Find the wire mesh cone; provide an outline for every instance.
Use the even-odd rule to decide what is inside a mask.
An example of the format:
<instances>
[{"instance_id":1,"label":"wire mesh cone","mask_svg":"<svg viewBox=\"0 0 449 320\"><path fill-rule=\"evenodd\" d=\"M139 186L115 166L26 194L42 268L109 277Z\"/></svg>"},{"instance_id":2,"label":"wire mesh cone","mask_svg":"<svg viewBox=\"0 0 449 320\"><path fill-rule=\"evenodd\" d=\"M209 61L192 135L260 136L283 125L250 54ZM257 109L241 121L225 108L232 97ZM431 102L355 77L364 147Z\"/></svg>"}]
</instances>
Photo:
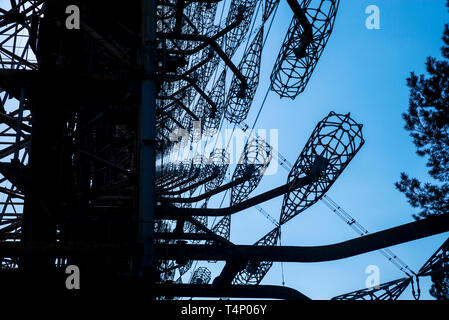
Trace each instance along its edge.
<instances>
[{"instance_id":1,"label":"wire mesh cone","mask_svg":"<svg viewBox=\"0 0 449 320\"><path fill-rule=\"evenodd\" d=\"M363 145L364 141L362 133L362 126L351 119L349 114L345 115L338 114L331 112L328 116L321 121L317 125L289 174L287 183L293 183L299 179L305 177L310 177L313 182L297 189L291 189L284 197L280 221L280 225L285 223L317 202L329 189Z\"/></svg>"}]
</instances>

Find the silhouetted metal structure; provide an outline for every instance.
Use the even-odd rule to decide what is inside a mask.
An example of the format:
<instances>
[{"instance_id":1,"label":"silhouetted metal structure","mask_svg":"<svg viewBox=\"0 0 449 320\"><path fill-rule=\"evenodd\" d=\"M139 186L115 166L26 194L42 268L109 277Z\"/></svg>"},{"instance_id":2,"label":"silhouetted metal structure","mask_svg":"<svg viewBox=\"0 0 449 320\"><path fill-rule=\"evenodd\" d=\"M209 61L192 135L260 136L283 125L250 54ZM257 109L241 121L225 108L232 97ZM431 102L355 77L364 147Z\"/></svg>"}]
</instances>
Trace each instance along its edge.
<instances>
[{"instance_id":1,"label":"silhouetted metal structure","mask_svg":"<svg viewBox=\"0 0 449 320\"><path fill-rule=\"evenodd\" d=\"M340 0L303 0L300 4L294 0L287 0L292 8L294 15L271 76L272 84L272 89L282 97L288 97L294 99L296 96L304 91L321 56L332 32Z\"/></svg>"},{"instance_id":2,"label":"silhouetted metal structure","mask_svg":"<svg viewBox=\"0 0 449 320\"><path fill-rule=\"evenodd\" d=\"M250 260L244 269L237 274L233 281L233 284L247 284L256 285L260 283L263 278L267 273L271 267L273 263L272 261L252 261ZM280 236L280 226L271 231L261 239L254 244L260 246L274 246L278 245L279 240Z\"/></svg>"},{"instance_id":3,"label":"silhouetted metal structure","mask_svg":"<svg viewBox=\"0 0 449 320\"><path fill-rule=\"evenodd\" d=\"M364 289L359 291L352 292L341 296L334 297L333 300L397 300L399 297L410 283L411 280L408 278L401 279L382 284L377 287Z\"/></svg>"},{"instance_id":4,"label":"silhouetted metal structure","mask_svg":"<svg viewBox=\"0 0 449 320\"><path fill-rule=\"evenodd\" d=\"M351 119L349 115L339 115L332 112L318 124L289 174L288 182L294 186L289 188L289 192L285 195L280 219L280 223L283 224L318 201L329 189L363 145L364 141L362 134L362 126ZM297 188L294 181L301 177L307 177L311 180L310 184Z\"/></svg>"},{"instance_id":5,"label":"silhouetted metal structure","mask_svg":"<svg viewBox=\"0 0 449 320\"><path fill-rule=\"evenodd\" d=\"M428 260L420 269L419 272L409 276L410 277L389 282L381 285L377 288L365 289L338 296L333 298L335 300L397 300L399 297L410 284L412 284L413 295L414 295L415 299L419 299L420 294L419 279L421 277L431 276L433 280L448 278L449 270L449 258L448 254L449 248L449 237L442 245ZM416 283L418 287L416 289L413 284Z\"/></svg>"},{"instance_id":6,"label":"silhouetted metal structure","mask_svg":"<svg viewBox=\"0 0 449 320\"><path fill-rule=\"evenodd\" d=\"M207 268L203 267L198 267L194 272L190 281L191 284L207 284L210 282L211 278L211 273Z\"/></svg>"},{"instance_id":7,"label":"silhouetted metal structure","mask_svg":"<svg viewBox=\"0 0 449 320\"><path fill-rule=\"evenodd\" d=\"M325 261L347 257L436 234L449 230L449 219L445 216L409 224L339 244L321 247L280 247L281 226L322 198L363 145L362 126L347 114L331 113L319 122L295 164L291 167L286 184L251 197L274 158L284 166L290 163L252 130L243 145L241 157L233 167L228 145L201 153L196 150L205 137L209 140L227 123L249 130L245 122L253 103L261 75L262 53L280 1L154 0L131 1L125 5L108 1L23 0L6 2L0 13L0 133L3 147L0 151L0 191L3 195L0 217L0 277L3 285L29 286L44 280L46 287L62 288L67 265L76 264L83 274L83 288L120 288L130 286L143 287L156 298L203 297L237 297L307 299L303 294L285 287L259 285L275 261L294 262ZM294 98L304 90L331 34L340 0L287 0L294 16L271 75L270 89L283 97ZM231 215L254 206L276 226L251 247L231 243ZM406 278L380 286L382 293L367 290L336 298L397 298L410 280ZM280 196L285 196L278 221L259 207L261 203ZM443 266L446 271L447 245L419 273L425 276ZM219 261L226 263L220 274L212 281L212 272L197 261ZM210 199L228 193L230 200L229 207L209 208ZM67 19L75 13L74 8L80 11L80 28L68 28ZM181 278L194 267L189 282Z\"/></svg>"}]
</instances>

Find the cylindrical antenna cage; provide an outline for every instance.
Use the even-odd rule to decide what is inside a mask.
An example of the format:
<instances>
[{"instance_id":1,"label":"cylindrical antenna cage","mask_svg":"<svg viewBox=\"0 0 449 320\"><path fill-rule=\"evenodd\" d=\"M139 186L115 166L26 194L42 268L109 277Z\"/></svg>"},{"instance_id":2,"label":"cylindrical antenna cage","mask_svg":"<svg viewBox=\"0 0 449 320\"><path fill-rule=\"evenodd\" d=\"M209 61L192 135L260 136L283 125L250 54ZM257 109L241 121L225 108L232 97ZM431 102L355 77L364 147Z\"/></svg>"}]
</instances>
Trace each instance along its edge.
<instances>
[{"instance_id":1,"label":"cylindrical antenna cage","mask_svg":"<svg viewBox=\"0 0 449 320\"><path fill-rule=\"evenodd\" d=\"M207 284L210 282L211 278L211 273L209 269L205 267L198 267L194 272L190 281L191 284Z\"/></svg>"},{"instance_id":2,"label":"cylindrical antenna cage","mask_svg":"<svg viewBox=\"0 0 449 320\"><path fill-rule=\"evenodd\" d=\"M192 19L191 17L192 24L196 26L198 33L202 34L207 32L208 28L213 24L216 13L217 12L218 4L217 2L198 2L191 4L191 13Z\"/></svg>"},{"instance_id":3,"label":"cylindrical antenna cage","mask_svg":"<svg viewBox=\"0 0 449 320\"><path fill-rule=\"evenodd\" d=\"M214 179L206 183L205 184L205 192L213 190L219 187L225 179L225 175L227 171L230 161L230 157L228 152L224 149L215 149L210 155L207 166L208 170L206 177L211 176L214 174L218 175Z\"/></svg>"},{"instance_id":4,"label":"cylindrical antenna cage","mask_svg":"<svg viewBox=\"0 0 449 320\"><path fill-rule=\"evenodd\" d=\"M172 268L176 265L175 264L173 261L167 260L162 260L161 263L160 267L162 270L166 270L166 271L161 273L160 277L161 279L161 281L173 281L174 277L175 277L176 269Z\"/></svg>"},{"instance_id":5,"label":"cylindrical antenna cage","mask_svg":"<svg viewBox=\"0 0 449 320\"><path fill-rule=\"evenodd\" d=\"M214 234L223 238L230 241L231 218L231 215L227 215L222 218L211 230ZM206 245L215 244L217 243L213 240L210 240L206 241ZM214 260L207 261L211 263L215 263L218 261Z\"/></svg>"},{"instance_id":6,"label":"cylindrical antenna cage","mask_svg":"<svg viewBox=\"0 0 449 320\"><path fill-rule=\"evenodd\" d=\"M263 37L263 27L261 27L251 43L248 47L239 65L239 70L246 80L245 84L240 81L236 76L234 76L230 86L227 102L227 109L225 115L226 119L233 123L240 123L246 119L252 104L259 82Z\"/></svg>"},{"instance_id":7,"label":"cylindrical antenna cage","mask_svg":"<svg viewBox=\"0 0 449 320\"><path fill-rule=\"evenodd\" d=\"M216 105L216 110L212 110L208 112L208 114L204 115L203 120L204 135L208 136L212 136L217 133L221 122L223 117L225 100L226 90L225 86L226 82L226 67L222 72L220 76L212 88L209 94L211 99Z\"/></svg>"},{"instance_id":8,"label":"cylindrical antenna cage","mask_svg":"<svg viewBox=\"0 0 449 320\"><path fill-rule=\"evenodd\" d=\"M244 150L233 174L232 181L236 180L243 177L248 177L248 179L244 182L232 187L231 194L231 206L247 199L249 195L258 185L270 163L272 158L272 153L271 146L261 139L251 139L245 146Z\"/></svg>"},{"instance_id":9,"label":"cylindrical antenna cage","mask_svg":"<svg viewBox=\"0 0 449 320\"><path fill-rule=\"evenodd\" d=\"M288 178L288 182L293 184L298 178L308 177L311 179L311 183L298 188L292 185L289 192L285 194L283 204L280 220L280 224L283 224L315 203L325 194L348 164L359 150L364 143L362 132L362 125L357 123L350 118L350 114L343 115L332 112L325 118L319 122L305 146L289 174Z\"/></svg>"},{"instance_id":10,"label":"cylindrical antenna cage","mask_svg":"<svg viewBox=\"0 0 449 320\"><path fill-rule=\"evenodd\" d=\"M271 15L279 4L280 0L266 0L265 3L263 17L263 23L264 23L269 19Z\"/></svg>"},{"instance_id":11,"label":"cylindrical antenna cage","mask_svg":"<svg viewBox=\"0 0 449 320\"><path fill-rule=\"evenodd\" d=\"M185 264L184 264L179 268L179 272L181 276L185 274L192 266L193 262L192 260L187 260Z\"/></svg>"},{"instance_id":12,"label":"cylindrical antenna cage","mask_svg":"<svg viewBox=\"0 0 449 320\"><path fill-rule=\"evenodd\" d=\"M339 4L339 0L302 0L301 7L312 28L312 35L310 36L296 15L293 18L282 46L271 75L271 88L282 97L287 97L293 99L304 91L332 32Z\"/></svg>"},{"instance_id":13,"label":"cylindrical antenna cage","mask_svg":"<svg viewBox=\"0 0 449 320\"><path fill-rule=\"evenodd\" d=\"M183 230L184 228L184 232L189 233L204 233L204 231L200 230L198 227L191 223L187 221L186 221ZM208 221L208 217L206 216L193 216L192 218L199 222L202 225L206 227L207 227ZM191 240L192 243L197 243L201 242L201 240Z\"/></svg>"},{"instance_id":14,"label":"cylindrical antenna cage","mask_svg":"<svg viewBox=\"0 0 449 320\"><path fill-rule=\"evenodd\" d=\"M233 280L233 284L252 285L256 285L260 283L267 273L271 267L273 263L272 261L250 261L247 265L243 270L239 272ZM258 246L277 246L280 236L280 228L278 227L271 231L253 245Z\"/></svg>"},{"instance_id":15,"label":"cylindrical antenna cage","mask_svg":"<svg viewBox=\"0 0 449 320\"><path fill-rule=\"evenodd\" d=\"M225 53L230 59L234 54L242 42L246 35L249 29L252 18L256 7L257 1L255 0L231 0L229 12L225 23L229 26L239 18L242 19L238 26L234 28L226 34L225 49Z\"/></svg>"},{"instance_id":16,"label":"cylindrical antenna cage","mask_svg":"<svg viewBox=\"0 0 449 320\"><path fill-rule=\"evenodd\" d=\"M212 229L213 233L228 240L230 240L231 217L231 216L232 215L227 215L222 218ZM214 242L211 241L207 242L209 243L209 244Z\"/></svg>"}]
</instances>

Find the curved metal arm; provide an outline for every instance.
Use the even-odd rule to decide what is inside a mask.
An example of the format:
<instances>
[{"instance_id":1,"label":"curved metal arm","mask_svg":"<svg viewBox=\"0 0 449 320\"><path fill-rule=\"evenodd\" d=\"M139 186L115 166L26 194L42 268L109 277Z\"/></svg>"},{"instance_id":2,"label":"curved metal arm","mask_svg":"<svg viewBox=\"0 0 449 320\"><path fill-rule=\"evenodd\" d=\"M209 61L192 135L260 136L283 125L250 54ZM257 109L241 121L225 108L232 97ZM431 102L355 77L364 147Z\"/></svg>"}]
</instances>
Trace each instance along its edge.
<instances>
[{"instance_id":1,"label":"curved metal arm","mask_svg":"<svg viewBox=\"0 0 449 320\"><path fill-rule=\"evenodd\" d=\"M300 58L304 56L305 56L305 51L311 42L313 33L313 29L304 12L297 0L287 0L287 1L295 16L297 18L304 30L305 38L304 36L305 41L302 43L301 47L297 49L298 50L294 53Z\"/></svg>"},{"instance_id":2,"label":"curved metal arm","mask_svg":"<svg viewBox=\"0 0 449 320\"><path fill-rule=\"evenodd\" d=\"M250 285L236 285L220 287L209 285L187 284L157 284L155 288L155 292L162 296L202 297L219 297L242 298L263 298L274 299L297 300L311 300L307 296L291 288L281 286L269 285L260 285L256 286Z\"/></svg>"},{"instance_id":3,"label":"curved metal arm","mask_svg":"<svg viewBox=\"0 0 449 320\"><path fill-rule=\"evenodd\" d=\"M191 245L186 245L183 251L186 259L197 260L216 260L245 259L257 261L292 262L319 262L337 260L373 251L449 231L449 214L445 214L437 217L433 217L399 226L362 237L339 243L330 245L309 247L289 246L274 247L268 246L251 246L245 245L223 246ZM177 259L180 254L176 245L161 245L156 245L156 255L169 259Z\"/></svg>"},{"instance_id":4,"label":"curved metal arm","mask_svg":"<svg viewBox=\"0 0 449 320\"><path fill-rule=\"evenodd\" d=\"M159 190L155 191L158 192L162 195L169 195L167 196L174 195L179 195L204 184L214 179L219 175L217 174L212 174L212 175L195 183L188 186L180 189L176 191L171 191ZM176 198L164 198L160 201L168 201L179 202L175 200L177 199Z\"/></svg>"},{"instance_id":5,"label":"curved metal arm","mask_svg":"<svg viewBox=\"0 0 449 320\"><path fill-rule=\"evenodd\" d=\"M166 202L183 203L192 203L197 202L210 197L223 191L227 190L248 180L249 178L247 177L237 178L236 180L205 193L195 197L187 198L161 198L160 200L161 202L168 201Z\"/></svg>"},{"instance_id":6,"label":"curved metal arm","mask_svg":"<svg viewBox=\"0 0 449 320\"><path fill-rule=\"evenodd\" d=\"M231 215L261 203L275 198L288 192L289 190L301 187L311 183L313 181L308 177L304 177L281 186L252 198L229 207L216 209L192 208L161 207L160 207L155 210L158 217L167 219L172 218L192 216L222 216Z\"/></svg>"}]
</instances>

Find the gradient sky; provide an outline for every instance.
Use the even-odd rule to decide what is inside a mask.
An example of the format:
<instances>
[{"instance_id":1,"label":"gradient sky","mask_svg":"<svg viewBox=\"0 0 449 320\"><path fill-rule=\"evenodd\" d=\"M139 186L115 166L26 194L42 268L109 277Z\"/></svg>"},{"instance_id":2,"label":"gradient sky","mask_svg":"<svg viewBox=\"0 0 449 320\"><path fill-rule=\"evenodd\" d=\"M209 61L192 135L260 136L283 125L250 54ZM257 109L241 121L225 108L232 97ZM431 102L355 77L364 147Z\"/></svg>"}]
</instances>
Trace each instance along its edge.
<instances>
[{"instance_id":1,"label":"gradient sky","mask_svg":"<svg viewBox=\"0 0 449 320\"><path fill-rule=\"evenodd\" d=\"M305 91L293 101L289 99L280 99L274 92L270 93L256 127L266 129L279 129L279 150L291 163L295 161L316 124L331 111L350 114L355 120L364 125L363 130L366 143L327 194L371 232L378 231L413 221L412 214L417 212L407 202L405 197L393 187L403 171L424 181L429 181L424 159L416 155L415 148L409 135L403 128L404 124L401 114L407 110L409 90L405 82L411 71L421 73L425 71L424 63L428 56L440 57L441 38L445 23L449 21L449 17L444 0L342 0L332 36ZM365 270L368 265L377 265L380 269L380 279L381 283L401 278L405 275L377 251L341 260L322 263L283 263L285 285L297 289L313 299L329 299L337 295L365 288L366 275ZM282 229L282 244L305 246L330 244L358 237L353 230L342 221L323 204L319 202L287 223ZM263 56L261 78L255 101L246 122L252 125L268 85L270 74L292 16L286 1L281 1ZM254 208L233 215L231 241L238 244L252 244L274 227ZM447 238L447 233L390 248L416 272ZM281 168L276 175L265 177L252 196L285 183L288 173ZM368 30L365 26L365 7L376 4L380 9L380 30ZM282 284L281 264L276 262L261 284ZM261 206L278 220L282 201L282 196ZM429 278L421 278L422 299L432 299L428 292L431 283ZM199 262L197 266L209 265L215 277L220 271L221 263L214 265ZM400 299L412 299L410 286ZM184 276L184 282L190 276L190 272Z\"/></svg>"},{"instance_id":2,"label":"gradient sky","mask_svg":"<svg viewBox=\"0 0 449 320\"><path fill-rule=\"evenodd\" d=\"M371 232L378 231L413 221L412 214L417 211L410 207L405 198L394 186L402 171L425 181L429 180L424 159L417 156L410 135L403 129L404 123L400 115L408 109L408 89L406 79L412 70L422 74L427 56L440 56L441 38L445 23L449 21L445 0L342 0L332 35L305 92L294 100L280 99L274 92L270 93L256 128L279 130L279 150L290 162L294 163L316 124L331 111L351 114L354 119L364 125L363 131L366 143L327 194ZM365 288L365 270L368 265L378 265L381 283L401 278L405 275L377 252L373 252L341 260L322 263L283 263L285 285L296 289L313 299L329 299L337 295ZM282 229L282 244L306 246L330 244L358 237L357 235L323 204L319 202L287 223ZM260 82L254 103L246 122L252 125L267 88L272 68L292 17L292 13L285 1L281 1L263 56ZM232 216L231 241L237 244L252 244L273 228L272 224L254 208ZM446 233L439 235L390 248L416 272L447 237ZM281 167L276 175L264 177L254 195L286 183L287 173ZM376 4L381 10L381 30L368 30L365 26L365 7ZM276 263L261 283L281 285L282 281L281 263ZM282 196L261 206L275 218L279 218L282 201ZM421 279L422 299L429 299L430 280ZM224 263L210 264L199 262L197 266L208 266L216 277ZM411 299L411 287L400 298ZM216 197L210 203L212 207L221 201L221 197ZM188 282L191 271L182 278ZM1 6L5 5L5 0L0 0Z\"/></svg>"}]
</instances>

